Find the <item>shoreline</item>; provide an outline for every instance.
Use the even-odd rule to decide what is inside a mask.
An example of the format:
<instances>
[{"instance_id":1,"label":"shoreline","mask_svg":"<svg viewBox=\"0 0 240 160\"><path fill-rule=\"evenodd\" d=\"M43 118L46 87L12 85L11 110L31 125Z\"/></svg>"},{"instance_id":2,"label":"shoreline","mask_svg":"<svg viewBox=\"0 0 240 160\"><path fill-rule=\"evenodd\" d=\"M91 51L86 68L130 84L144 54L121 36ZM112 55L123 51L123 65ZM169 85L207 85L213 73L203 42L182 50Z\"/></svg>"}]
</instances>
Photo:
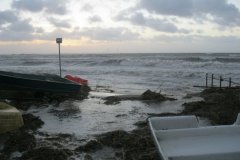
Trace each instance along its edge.
<instances>
[{"instance_id":1,"label":"shoreline","mask_svg":"<svg viewBox=\"0 0 240 160\"><path fill-rule=\"evenodd\" d=\"M72 134L59 134L51 135L38 131L39 128L44 125L41 119L30 114L23 114L25 125L21 128L19 130L0 135L1 139L8 137L5 142L5 146L0 153L0 159L7 160L12 153L19 154L23 158L16 158L21 160L29 158L38 159L45 159L46 156L56 159L82 158L84 160L88 160L95 159L99 154L106 155L111 152L109 159L137 159L141 160L145 159L154 160L158 160L159 158L152 139L147 123L145 119L134 124L137 127L131 131L117 130L95 135L90 139L82 139ZM219 125L230 124L234 122L236 118L235 116L240 112L240 88L236 88L234 89L206 89L196 96L201 96L203 100L183 104L184 108L180 113L163 113L151 115L149 116L165 116L190 115L195 115L199 117L207 118L211 123L213 125ZM36 135L41 135L41 138L36 138ZM20 151L23 155L15 152ZM121 101L121 99L117 99L117 101Z\"/></svg>"}]
</instances>

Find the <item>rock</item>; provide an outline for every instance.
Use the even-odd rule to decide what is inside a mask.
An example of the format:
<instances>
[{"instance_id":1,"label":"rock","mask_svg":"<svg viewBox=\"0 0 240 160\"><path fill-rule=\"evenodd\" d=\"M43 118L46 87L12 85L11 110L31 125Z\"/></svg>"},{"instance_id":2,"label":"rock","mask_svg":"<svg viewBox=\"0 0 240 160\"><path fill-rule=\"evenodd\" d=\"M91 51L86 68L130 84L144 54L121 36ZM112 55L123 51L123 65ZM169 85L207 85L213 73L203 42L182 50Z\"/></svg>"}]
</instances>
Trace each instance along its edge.
<instances>
[{"instance_id":1,"label":"rock","mask_svg":"<svg viewBox=\"0 0 240 160\"><path fill-rule=\"evenodd\" d=\"M50 141L60 142L63 143L67 141L73 141L74 138L75 140L75 136L72 134L68 134L58 133L60 134L52 135L48 135L45 139L45 140Z\"/></svg>"},{"instance_id":2,"label":"rock","mask_svg":"<svg viewBox=\"0 0 240 160\"><path fill-rule=\"evenodd\" d=\"M93 158L88 154L87 153L84 157L84 160L93 160Z\"/></svg>"},{"instance_id":3,"label":"rock","mask_svg":"<svg viewBox=\"0 0 240 160\"><path fill-rule=\"evenodd\" d=\"M95 140L89 140L91 141L87 142L88 143L82 146L79 146L79 147L75 149L75 151L82 152L94 152L98 150L102 149L103 146L102 145L99 141Z\"/></svg>"},{"instance_id":4,"label":"rock","mask_svg":"<svg viewBox=\"0 0 240 160\"><path fill-rule=\"evenodd\" d=\"M107 133L97 136L98 141L102 143L103 145L110 146L114 148L120 148L124 146L125 145L125 141L129 139L129 137L130 137L128 132L120 130L116 130L118 131L108 132Z\"/></svg>"},{"instance_id":5,"label":"rock","mask_svg":"<svg viewBox=\"0 0 240 160\"><path fill-rule=\"evenodd\" d=\"M163 101L167 100L163 95L159 93L153 92L150 90L148 90L144 92L141 96L143 100L150 100Z\"/></svg>"},{"instance_id":6,"label":"rock","mask_svg":"<svg viewBox=\"0 0 240 160\"><path fill-rule=\"evenodd\" d=\"M124 159L131 160L142 159L159 160L159 157L155 148L148 126L144 126L146 127L139 128L132 131L133 132L128 132L120 130L115 131L106 133L101 135L98 135L97 138L103 145L117 149L121 149L121 153L119 151L115 153L115 157L118 159Z\"/></svg>"},{"instance_id":7,"label":"rock","mask_svg":"<svg viewBox=\"0 0 240 160\"><path fill-rule=\"evenodd\" d=\"M4 143L4 150L3 148L4 153L8 154L8 155L12 152L16 151L20 151L21 152L29 150L35 147L36 145L36 141L34 136L23 130L17 130L19 131L11 132L8 134L9 136L8 140Z\"/></svg>"},{"instance_id":8,"label":"rock","mask_svg":"<svg viewBox=\"0 0 240 160\"><path fill-rule=\"evenodd\" d=\"M122 99L116 96L110 96L105 98L106 102L105 100L104 104L109 105L115 105L120 103L121 100Z\"/></svg>"},{"instance_id":9,"label":"rock","mask_svg":"<svg viewBox=\"0 0 240 160\"><path fill-rule=\"evenodd\" d=\"M143 148L139 150L127 150L125 153L125 159L130 160L160 160L159 156L156 150L154 149L156 148L147 148L145 149Z\"/></svg>"},{"instance_id":10,"label":"rock","mask_svg":"<svg viewBox=\"0 0 240 160\"><path fill-rule=\"evenodd\" d=\"M178 113L173 113L167 112L165 113L149 113L147 114L151 117L167 116L177 116L182 114Z\"/></svg>"},{"instance_id":11,"label":"rock","mask_svg":"<svg viewBox=\"0 0 240 160\"><path fill-rule=\"evenodd\" d=\"M1 153L0 154L0 160L7 160L7 156Z\"/></svg>"},{"instance_id":12,"label":"rock","mask_svg":"<svg viewBox=\"0 0 240 160\"><path fill-rule=\"evenodd\" d=\"M115 152L115 157L119 159L124 159L124 153L122 152Z\"/></svg>"},{"instance_id":13,"label":"rock","mask_svg":"<svg viewBox=\"0 0 240 160\"><path fill-rule=\"evenodd\" d=\"M35 131L43 125L44 123L40 118L35 116L31 114L24 114L23 117L24 124L23 128L29 130Z\"/></svg>"},{"instance_id":14,"label":"rock","mask_svg":"<svg viewBox=\"0 0 240 160\"><path fill-rule=\"evenodd\" d=\"M134 124L135 125L140 128L145 127L148 125L147 121L139 121Z\"/></svg>"},{"instance_id":15,"label":"rock","mask_svg":"<svg viewBox=\"0 0 240 160\"><path fill-rule=\"evenodd\" d=\"M72 153L70 150L66 149L55 149L47 147L40 147L42 148L37 148L24 153L20 159L21 160L47 160L45 159L52 160L67 160L70 155L71 157Z\"/></svg>"},{"instance_id":16,"label":"rock","mask_svg":"<svg viewBox=\"0 0 240 160\"><path fill-rule=\"evenodd\" d=\"M120 118L118 117L127 117L127 114L119 114L114 117Z\"/></svg>"},{"instance_id":17,"label":"rock","mask_svg":"<svg viewBox=\"0 0 240 160\"><path fill-rule=\"evenodd\" d=\"M201 95L204 99L203 101L191 102L183 104L185 107L181 114L187 115L192 114L203 117L208 118L213 125L226 125L234 123L236 119L237 115L240 111L240 88L221 88L223 89L215 88L211 88L209 89L205 89L202 93L201 91Z\"/></svg>"},{"instance_id":18,"label":"rock","mask_svg":"<svg viewBox=\"0 0 240 160\"><path fill-rule=\"evenodd\" d=\"M169 101L175 100L177 99L166 97L159 93L153 92L150 90L148 90L146 91L141 95L124 95L114 96L110 96L103 99L105 100L104 104L109 105L115 105L121 103L119 102L124 100L124 101L128 100L135 101L135 100L142 101L154 101L161 102L167 100L171 100Z\"/></svg>"},{"instance_id":19,"label":"rock","mask_svg":"<svg viewBox=\"0 0 240 160\"><path fill-rule=\"evenodd\" d=\"M81 88L81 90L79 94L79 99L86 99L88 97L89 93L91 90L91 88L87 85L82 85Z\"/></svg>"}]
</instances>

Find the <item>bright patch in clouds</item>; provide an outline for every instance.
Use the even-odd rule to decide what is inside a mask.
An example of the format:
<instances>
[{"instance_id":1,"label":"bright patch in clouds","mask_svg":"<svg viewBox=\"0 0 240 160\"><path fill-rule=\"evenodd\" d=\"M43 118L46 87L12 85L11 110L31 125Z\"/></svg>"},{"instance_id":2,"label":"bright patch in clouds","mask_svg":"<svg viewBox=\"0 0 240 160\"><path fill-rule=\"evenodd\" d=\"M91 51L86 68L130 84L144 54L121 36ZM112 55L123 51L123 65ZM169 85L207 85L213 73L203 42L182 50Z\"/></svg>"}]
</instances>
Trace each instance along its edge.
<instances>
[{"instance_id":1,"label":"bright patch in clouds","mask_svg":"<svg viewBox=\"0 0 240 160\"><path fill-rule=\"evenodd\" d=\"M75 53L105 53L124 52L128 53L132 52L136 53L141 52L240 52L240 2L237 0L137 0L115 0L109 1L87 0L3 0L0 3L0 49L2 54L7 53L49 53L56 52L55 37L63 37L64 52Z\"/></svg>"}]
</instances>

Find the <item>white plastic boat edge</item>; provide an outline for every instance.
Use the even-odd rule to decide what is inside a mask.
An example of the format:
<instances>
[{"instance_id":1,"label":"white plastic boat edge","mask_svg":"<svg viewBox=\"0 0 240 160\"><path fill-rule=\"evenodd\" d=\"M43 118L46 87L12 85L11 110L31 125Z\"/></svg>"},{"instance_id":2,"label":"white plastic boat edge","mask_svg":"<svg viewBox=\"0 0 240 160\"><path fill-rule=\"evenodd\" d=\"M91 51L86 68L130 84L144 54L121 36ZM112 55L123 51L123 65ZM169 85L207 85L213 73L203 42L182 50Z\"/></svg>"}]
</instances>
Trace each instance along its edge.
<instances>
[{"instance_id":1,"label":"white plastic boat edge","mask_svg":"<svg viewBox=\"0 0 240 160\"><path fill-rule=\"evenodd\" d=\"M240 112L237 117L237 119L233 125L213 126L208 126L200 127L199 124L198 120L196 116L186 116L154 117L148 118L148 122L154 142L161 158L164 160L177 159L175 160L186 159L192 159L197 160L203 158L214 159L214 157L223 158L224 160L224 156L233 157L229 159L237 159L235 158L234 157L240 156L240 153L237 148L237 150L231 150L225 153L223 153L223 156L219 153L210 152L197 155L193 155L192 156L190 152L186 154L184 153L180 156L179 156L172 158L171 156L167 155L166 154L166 148L162 148L165 146L161 146L160 141L166 141L171 140L178 137L181 138L179 139L184 138L188 139L189 137L194 139L195 140L193 141L198 140L198 136L202 136L209 137L217 135L225 134L226 137L231 137L230 133L231 134L233 133L237 135L240 135ZM239 140L239 136L237 141L238 142Z\"/></svg>"}]
</instances>

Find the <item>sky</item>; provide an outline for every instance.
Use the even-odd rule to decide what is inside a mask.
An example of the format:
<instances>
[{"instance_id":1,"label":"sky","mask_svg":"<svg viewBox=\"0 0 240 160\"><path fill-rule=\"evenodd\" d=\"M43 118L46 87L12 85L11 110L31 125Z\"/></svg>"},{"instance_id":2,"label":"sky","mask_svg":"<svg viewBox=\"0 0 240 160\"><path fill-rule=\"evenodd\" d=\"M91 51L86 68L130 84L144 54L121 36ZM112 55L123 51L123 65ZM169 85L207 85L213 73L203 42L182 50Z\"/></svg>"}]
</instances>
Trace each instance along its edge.
<instances>
[{"instance_id":1,"label":"sky","mask_svg":"<svg viewBox=\"0 0 240 160\"><path fill-rule=\"evenodd\" d=\"M240 0L130 0L47 0L0 0L0 54L37 53L47 54L54 53L58 51L55 39L62 36L61 52L68 53L173 53L189 53L195 52L199 53L234 52L240 53Z\"/></svg>"}]
</instances>

